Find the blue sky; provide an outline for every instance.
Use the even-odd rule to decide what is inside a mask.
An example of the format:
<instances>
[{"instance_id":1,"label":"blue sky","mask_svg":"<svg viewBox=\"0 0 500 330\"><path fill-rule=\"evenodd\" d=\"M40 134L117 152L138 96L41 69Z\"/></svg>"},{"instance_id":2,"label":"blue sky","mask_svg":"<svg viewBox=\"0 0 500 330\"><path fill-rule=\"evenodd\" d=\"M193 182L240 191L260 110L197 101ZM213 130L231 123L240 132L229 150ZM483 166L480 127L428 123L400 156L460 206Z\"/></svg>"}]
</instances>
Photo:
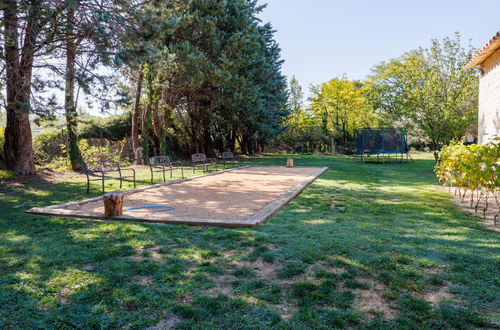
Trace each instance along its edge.
<instances>
[{"instance_id":1,"label":"blue sky","mask_svg":"<svg viewBox=\"0 0 500 330\"><path fill-rule=\"evenodd\" d=\"M321 83L346 74L349 79L364 79L374 65L382 61L402 55L406 51L422 46L429 47L431 39L451 36L457 31L461 33L464 45L471 39L473 47L480 48L500 29L500 0L352 0L258 0L269 5L260 16L264 22L270 22L277 31L275 36L281 47L284 61L283 72L290 77L295 74L307 95L308 85Z\"/></svg>"}]
</instances>

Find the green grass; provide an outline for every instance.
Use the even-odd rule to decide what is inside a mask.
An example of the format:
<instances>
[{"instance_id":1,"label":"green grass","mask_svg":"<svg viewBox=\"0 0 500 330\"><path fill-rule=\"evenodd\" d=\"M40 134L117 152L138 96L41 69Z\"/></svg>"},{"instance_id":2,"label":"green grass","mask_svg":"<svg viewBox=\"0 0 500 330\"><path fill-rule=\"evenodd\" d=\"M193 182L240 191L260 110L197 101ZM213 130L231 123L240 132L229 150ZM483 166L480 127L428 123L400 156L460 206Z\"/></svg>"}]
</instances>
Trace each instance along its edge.
<instances>
[{"instance_id":1,"label":"green grass","mask_svg":"<svg viewBox=\"0 0 500 330\"><path fill-rule=\"evenodd\" d=\"M252 229L228 229L113 222L99 222L23 214L24 209L86 198L83 178L78 177L69 182L57 184L42 182L32 186L14 185L0 186L0 328L143 328L160 324L170 324L177 328L407 328L485 328L499 326L500 286L499 242L497 233L484 229L477 220L459 209L439 187L432 171L434 164L431 155L416 155L416 160L407 164L362 164L348 157L293 155L296 165L327 166L331 168L281 211L259 227ZM370 292L375 293L388 311L364 310L363 298ZM252 160L257 164L281 165L291 156L269 155ZM145 170L138 173L139 185L149 184L149 173ZM429 294L446 291L443 300L430 303ZM118 188L116 182L109 182L107 190ZM100 194L96 183L92 193Z\"/></svg>"},{"instance_id":2,"label":"green grass","mask_svg":"<svg viewBox=\"0 0 500 330\"><path fill-rule=\"evenodd\" d=\"M0 180L7 180L12 179L16 177L16 174L14 172L7 170L0 170Z\"/></svg>"}]
</instances>

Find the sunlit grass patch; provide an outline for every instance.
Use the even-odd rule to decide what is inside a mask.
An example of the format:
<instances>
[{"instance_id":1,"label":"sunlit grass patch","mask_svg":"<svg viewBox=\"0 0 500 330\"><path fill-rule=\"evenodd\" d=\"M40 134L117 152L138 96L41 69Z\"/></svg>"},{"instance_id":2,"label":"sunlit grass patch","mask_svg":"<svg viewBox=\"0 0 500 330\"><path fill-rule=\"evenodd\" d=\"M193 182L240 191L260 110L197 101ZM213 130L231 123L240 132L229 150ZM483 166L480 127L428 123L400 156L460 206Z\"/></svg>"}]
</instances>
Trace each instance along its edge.
<instances>
[{"instance_id":1,"label":"sunlit grass patch","mask_svg":"<svg viewBox=\"0 0 500 330\"><path fill-rule=\"evenodd\" d=\"M72 176L67 182L38 184L29 188L19 185L0 188L0 327L5 328L122 328L145 328L160 324L163 319L175 318L175 328L463 328L488 327L499 317L496 307L499 303L498 260L500 249L497 234L482 228L474 218L460 211L438 187L432 171L434 161L425 155L417 155L415 161L400 165L364 164L347 157L291 155L287 156L268 155L255 160L263 164L284 164L286 158L294 158L296 165L327 166L331 168L262 226L252 229L228 229L129 223L81 221L69 218L51 218L23 214L23 210L34 204L45 205L58 201L67 202L85 197L83 176ZM149 171L138 169L139 185L149 184ZM98 187L92 193L99 194Z\"/></svg>"}]
</instances>

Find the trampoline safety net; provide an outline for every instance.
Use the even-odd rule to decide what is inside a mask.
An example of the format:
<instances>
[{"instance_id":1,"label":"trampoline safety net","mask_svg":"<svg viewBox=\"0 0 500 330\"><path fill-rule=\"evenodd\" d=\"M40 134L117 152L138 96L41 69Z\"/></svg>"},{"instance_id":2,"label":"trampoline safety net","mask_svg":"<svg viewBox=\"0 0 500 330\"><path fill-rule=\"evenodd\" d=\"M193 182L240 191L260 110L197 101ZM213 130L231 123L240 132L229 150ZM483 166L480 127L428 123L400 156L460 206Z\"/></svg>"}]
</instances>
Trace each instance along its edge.
<instances>
[{"instance_id":1,"label":"trampoline safety net","mask_svg":"<svg viewBox=\"0 0 500 330\"><path fill-rule=\"evenodd\" d=\"M372 154L408 153L408 145L406 132L403 129L389 128L387 129L364 129L356 131L355 138L355 154L359 155Z\"/></svg>"}]
</instances>

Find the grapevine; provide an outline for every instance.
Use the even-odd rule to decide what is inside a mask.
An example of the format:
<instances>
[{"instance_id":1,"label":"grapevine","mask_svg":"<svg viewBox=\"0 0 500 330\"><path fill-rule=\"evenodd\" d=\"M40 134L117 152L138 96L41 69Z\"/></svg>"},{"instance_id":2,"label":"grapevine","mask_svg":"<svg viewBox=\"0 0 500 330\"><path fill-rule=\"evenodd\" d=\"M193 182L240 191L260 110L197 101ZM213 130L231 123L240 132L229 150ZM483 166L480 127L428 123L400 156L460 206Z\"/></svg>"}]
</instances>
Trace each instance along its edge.
<instances>
[{"instance_id":1,"label":"grapevine","mask_svg":"<svg viewBox=\"0 0 500 330\"><path fill-rule=\"evenodd\" d=\"M500 138L496 138L490 142L482 145L478 144L465 146L460 142L454 142L442 149L441 158L435 169L439 181L450 188L455 187L455 192L463 201L467 193L471 196L471 205L477 213L481 201L484 200L483 217L486 218L486 213L490 205L495 205L489 202L494 201L496 205L494 220L495 226L500 219Z\"/></svg>"}]
</instances>

